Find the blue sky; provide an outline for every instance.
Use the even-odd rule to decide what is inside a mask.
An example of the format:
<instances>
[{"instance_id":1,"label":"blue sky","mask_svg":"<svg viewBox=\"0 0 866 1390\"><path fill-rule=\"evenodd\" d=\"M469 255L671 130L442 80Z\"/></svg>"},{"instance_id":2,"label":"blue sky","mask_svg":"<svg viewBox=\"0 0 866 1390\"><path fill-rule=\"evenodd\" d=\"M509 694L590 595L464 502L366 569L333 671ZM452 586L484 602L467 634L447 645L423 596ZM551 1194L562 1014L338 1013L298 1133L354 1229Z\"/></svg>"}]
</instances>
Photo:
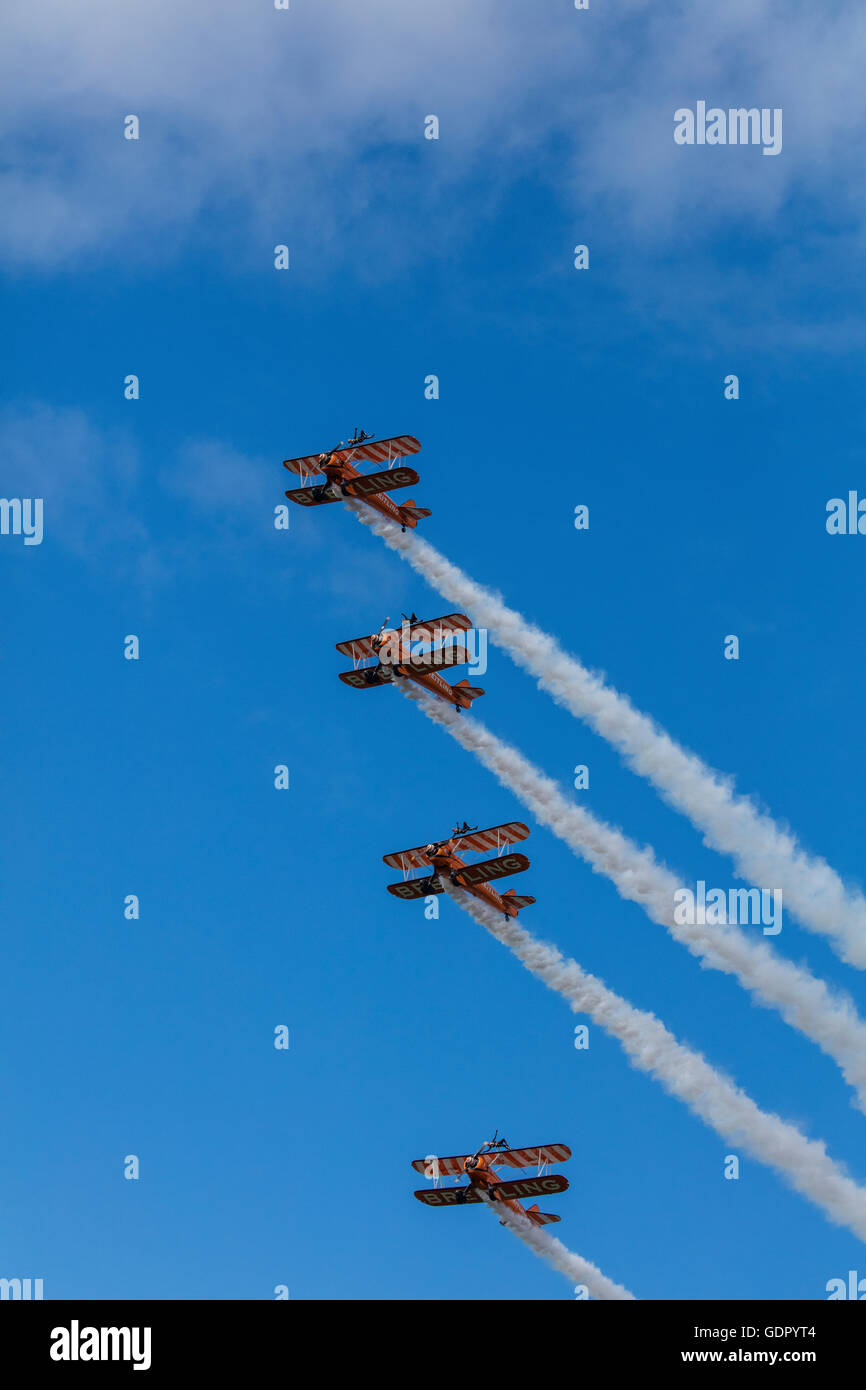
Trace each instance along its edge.
<instances>
[{"instance_id":1,"label":"blue sky","mask_svg":"<svg viewBox=\"0 0 866 1390\"><path fill-rule=\"evenodd\" d=\"M59 3L13 21L3 175L11 202L1 243L4 319L1 495L45 498L43 545L0 535L3 765L2 974L4 1276L44 1277L46 1297L269 1298L280 1283L296 1298L571 1298L570 1287L479 1210L436 1213L413 1201L412 1157L472 1148L498 1126L514 1144L567 1141L575 1152L555 1234L643 1298L822 1298L827 1280L866 1265L861 1245L746 1157L738 1183L722 1179L725 1145L593 1028L588 1054L573 1049L574 1015L448 901L437 923L387 895L383 854L441 833L459 816L481 824L532 817L396 691L359 694L339 684L336 644L410 608L430 617L450 608L340 507L271 524L288 479L280 460L331 445L353 428L418 435L424 534L764 804L850 881L862 883L862 538L826 535L825 502L863 484L862 206L848 176L863 142L863 99L852 78L863 18L842 7L820 26L810 7L765 5L573 11L566 5L366 5L293 3L289 14L262 5L144 6L121 26L106 3L72 19ZM543 830L532 827L525 922L731 1074L763 1106L799 1124L863 1181L862 1124L832 1063L728 979L707 971ZM575 763L590 765L586 806L656 852L688 882L736 885L732 868L597 739L492 647L477 715L569 789ZM784 152L674 147L673 109L699 99L785 108ZM775 947L866 1003L864 980L788 917ZM127 113L141 114L141 141L122 140ZM572 269L574 244L590 245L590 271ZM725 634L740 635L740 661L722 660ZM290 245L291 270L273 270L273 246ZM141 660L123 660L125 634L141 637ZM427 114L441 115L440 141L422 139ZM126 894L140 895L141 920L123 920ZM590 505L589 532L572 527L575 504ZM123 400L126 374L140 376L141 400ZM277 763L290 766L291 790L273 790ZM740 376L740 400L722 398L727 373ZM287 1054L271 1045L277 1024L291 1029ZM128 1153L142 1162L139 1182L122 1178ZM427 374L440 377L440 399L424 400Z\"/></svg>"}]
</instances>

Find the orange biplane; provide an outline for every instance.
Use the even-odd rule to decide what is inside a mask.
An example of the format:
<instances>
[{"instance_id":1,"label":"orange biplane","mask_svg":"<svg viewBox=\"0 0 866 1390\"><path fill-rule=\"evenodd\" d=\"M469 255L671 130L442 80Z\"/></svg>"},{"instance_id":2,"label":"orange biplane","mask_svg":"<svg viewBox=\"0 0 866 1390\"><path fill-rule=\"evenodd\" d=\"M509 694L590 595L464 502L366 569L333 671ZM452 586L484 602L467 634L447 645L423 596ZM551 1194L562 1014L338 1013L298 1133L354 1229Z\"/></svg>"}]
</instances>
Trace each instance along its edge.
<instances>
[{"instance_id":1,"label":"orange biplane","mask_svg":"<svg viewBox=\"0 0 866 1390\"><path fill-rule=\"evenodd\" d=\"M388 629L384 623L378 633L336 644L336 649L354 660L354 670L339 674L341 681L354 688L363 689L391 683L395 676L415 682L429 693L450 703L459 711L468 708L473 700L486 693L480 688L472 686L464 679L452 686L435 669L462 665L471 660L465 646L458 642L444 643L452 634L465 632L471 628L471 621L465 614L454 613L430 620L405 619L400 629ZM376 665L367 665L373 659Z\"/></svg>"},{"instance_id":2,"label":"orange biplane","mask_svg":"<svg viewBox=\"0 0 866 1390\"><path fill-rule=\"evenodd\" d=\"M349 441L323 453L285 460L283 466L299 475L303 480L323 473L326 483L287 491L286 497L301 506L319 506L348 497L363 501L390 520L398 522L404 531L408 527L414 529L419 519L430 516L430 510L416 506L414 499L400 505L385 495L392 489L415 485L420 479L414 469L394 466L398 458L419 452L421 446L417 438L407 435L372 443L372 435L360 431ZM387 463L387 469L369 474L361 474L355 466L354 460Z\"/></svg>"},{"instance_id":3,"label":"orange biplane","mask_svg":"<svg viewBox=\"0 0 866 1390\"><path fill-rule=\"evenodd\" d=\"M411 1166L424 1176L433 1179L434 1187L414 1192L416 1199L431 1207L449 1207L484 1201L502 1203L512 1211L540 1226L559 1221L560 1216L540 1211L537 1202L525 1209L518 1199L535 1196L545 1197L568 1190L569 1184L565 1177L547 1171L550 1164L567 1161L572 1156L568 1145L558 1144L512 1150L504 1139L497 1139L496 1134L473 1154L414 1160ZM518 1169L537 1166L537 1176L511 1180L497 1175L494 1165ZM465 1173L469 1184L447 1188L439 1187L441 1176L458 1176Z\"/></svg>"},{"instance_id":4,"label":"orange biplane","mask_svg":"<svg viewBox=\"0 0 866 1390\"><path fill-rule=\"evenodd\" d=\"M516 918L520 909L535 903L534 897L517 895L513 888L501 894L492 887L490 881L529 869L530 861L522 854L503 855L504 846L526 839L530 833L526 824L513 822L479 831L464 822L463 826L455 826L448 839L383 856L383 863L403 871L403 882L388 885L388 892L407 901L446 891L441 880L446 876L455 884L509 918ZM496 848L497 857L468 866L457 851L479 853ZM412 878L413 869L432 866L433 874L419 878Z\"/></svg>"}]
</instances>

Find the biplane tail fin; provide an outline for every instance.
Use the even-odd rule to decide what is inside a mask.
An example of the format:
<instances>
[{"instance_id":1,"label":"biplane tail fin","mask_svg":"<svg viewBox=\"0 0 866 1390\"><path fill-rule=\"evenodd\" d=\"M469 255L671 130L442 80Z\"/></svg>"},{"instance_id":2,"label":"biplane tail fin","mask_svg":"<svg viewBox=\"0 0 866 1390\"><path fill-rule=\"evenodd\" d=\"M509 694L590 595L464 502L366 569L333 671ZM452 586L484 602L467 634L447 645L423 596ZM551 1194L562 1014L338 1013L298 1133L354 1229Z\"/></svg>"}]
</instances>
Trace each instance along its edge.
<instances>
[{"instance_id":1,"label":"biplane tail fin","mask_svg":"<svg viewBox=\"0 0 866 1390\"><path fill-rule=\"evenodd\" d=\"M518 895L513 888L503 891L501 896L511 905L515 906L519 910L525 907L535 904L536 900L534 897L527 895Z\"/></svg>"},{"instance_id":2,"label":"biplane tail fin","mask_svg":"<svg viewBox=\"0 0 866 1390\"><path fill-rule=\"evenodd\" d=\"M411 529L414 529L417 525L418 520L423 519L432 515L431 510L417 506L413 498L404 504L398 504L398 508L402 522Z\"/></svg>"},{"instance_id":3,"label":"biplane tail fin","mask_svg":"<svg viewBox=\"0 0 866 1390\"><path fill-rule=\"evenodd\" d=\"M561 1216L554 1214L541 1212L537 1203L535 1203L526 1209L526 1213L534 1223L540 1226L561 1221Z\"/></svg>"},{"instance_id":4,"label":"biplane tail fin","mask_svg":"<svg viewBox=\"0 0 866 1390\"><path fill-rule=\"evenodd\" d=\"M452 688L469 697L470 702L486 694L483 688L470 686L468 680L464 679L456 683L456 685Z\"/></svg>"}]
</instances>

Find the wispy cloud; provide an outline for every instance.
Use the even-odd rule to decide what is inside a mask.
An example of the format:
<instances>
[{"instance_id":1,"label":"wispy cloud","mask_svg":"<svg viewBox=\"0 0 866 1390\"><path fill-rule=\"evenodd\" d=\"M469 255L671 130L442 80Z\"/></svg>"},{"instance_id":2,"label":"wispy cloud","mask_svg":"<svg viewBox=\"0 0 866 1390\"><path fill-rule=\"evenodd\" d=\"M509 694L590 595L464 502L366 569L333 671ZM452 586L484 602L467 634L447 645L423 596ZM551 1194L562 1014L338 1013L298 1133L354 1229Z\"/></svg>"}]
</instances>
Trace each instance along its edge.
<instances>
[{"instance_id":1,"label":"wispy cloud","mask_svg":"<svg viewBox=\"0 0 866 1390\"><path fill-rule=\"evenodd\" d=\"M59 407L39 400L0 411L0 452L3 496L44 499L44 545L60 548L96 572L153 591L202 572L215 563L241 587L246 581L287 594L299 578L318 595L321 614L340 615L351 628L358 622L376 627L382 606L392 609L410 601L411 578L394 572L385 554L373 558L353 537L342 508L330 509L326 519L291 507L289 532L274 532L275 509L283 503L288 476L276 458L253 457L227 443L205 436L182 439L155 463L151 448L131 429L104 427L82 410ZM334 563L335 527L339 540L339 564Z\"/></svg>"},{"instance_id":2,"label":"wispy cloud","mask_svg":"<svg viewBox=\"0 0 866 1390\"><path fill-rule=\"evenodd\" d=\"M436 5L406 5L404 0L294 0L290 12L228 0L157 1L122 11L110 0L91 0L85 14L61 0L45 0L36 8L19 7L6 17L0 89L5 171L0 179L5 208L0 253L11 265L64 266L91 256L124 255L134 233L139 254L172 255L186 235L222 239L231 255L243 261L284 236L313 248L349 229L413 255L406 239L392 235L403 217L423 217L432 232L419 257L474 223L457 191L473 178L488 196L525 173L549 182L564 203L605 222L606 233L679 247L721 227L790 236L793 209L802 243L827 233L824 199L830 189L846 234L861 231L866 198L860 183L839 174L859 165L866 137L866 93L862 81L866 12L856 7L775 0L731 0L720 6L626 0L613 14L511 0L438 0ZM764 160L754 148L680 148L673 142L673 112L699 98L718 105L783 107L786 139L781 157ZM421 122L431 112L443 120L440 142L424 142ZM124 141L121 121L130 112L141 117L141 140Z\"/></svg>"}]
</instances>

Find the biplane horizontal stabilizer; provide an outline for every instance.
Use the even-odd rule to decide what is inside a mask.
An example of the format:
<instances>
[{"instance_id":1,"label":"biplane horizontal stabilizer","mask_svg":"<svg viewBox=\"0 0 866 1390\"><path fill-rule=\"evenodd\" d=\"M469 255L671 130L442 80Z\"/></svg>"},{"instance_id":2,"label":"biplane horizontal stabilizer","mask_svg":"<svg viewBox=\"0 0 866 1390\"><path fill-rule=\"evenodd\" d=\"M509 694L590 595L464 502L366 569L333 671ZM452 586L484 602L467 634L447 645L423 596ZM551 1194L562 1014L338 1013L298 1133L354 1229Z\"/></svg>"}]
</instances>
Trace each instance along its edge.
<instances>
[{"instance_id":1,"label":"biplane horizontal stabilizer","mask_svg":"<svg viewBox=\"0 0 866 1390\"><path fill-rule=\"evenodd\" d=\"M503 899L520 910L521 909L536 903L536 899L528 895L520 895L516 894L515 890L511 889L502 894Z\"/></svg>"},{"instance_id":2,"label":"biplane horizontal stabilizer","mask_svg":"<svg viewBox=\"0 0 866 1390\"><path fill-rule=\"evenodd\" d=\"M487 692L482 688L471 686L468 680L464 679L456 683L457 684L452 688L458 691L463 695L467 695L472 700L482 697Z\"/></svg>"},{"instance_id":3,"label":"biplane horizontal stabilizer","mask_svg":"<svg viewBox=\"0 0 866 1390\"><path fill-rule=\"evenodd\" d=\"M527 1208L527 1212L531 1212L531 1219L539 1226L558 1222L562 1219L559 1215L550 1213L545 1213L538 1211L537 1204L531 1208Z\"/></svg>"}]
</instances>

